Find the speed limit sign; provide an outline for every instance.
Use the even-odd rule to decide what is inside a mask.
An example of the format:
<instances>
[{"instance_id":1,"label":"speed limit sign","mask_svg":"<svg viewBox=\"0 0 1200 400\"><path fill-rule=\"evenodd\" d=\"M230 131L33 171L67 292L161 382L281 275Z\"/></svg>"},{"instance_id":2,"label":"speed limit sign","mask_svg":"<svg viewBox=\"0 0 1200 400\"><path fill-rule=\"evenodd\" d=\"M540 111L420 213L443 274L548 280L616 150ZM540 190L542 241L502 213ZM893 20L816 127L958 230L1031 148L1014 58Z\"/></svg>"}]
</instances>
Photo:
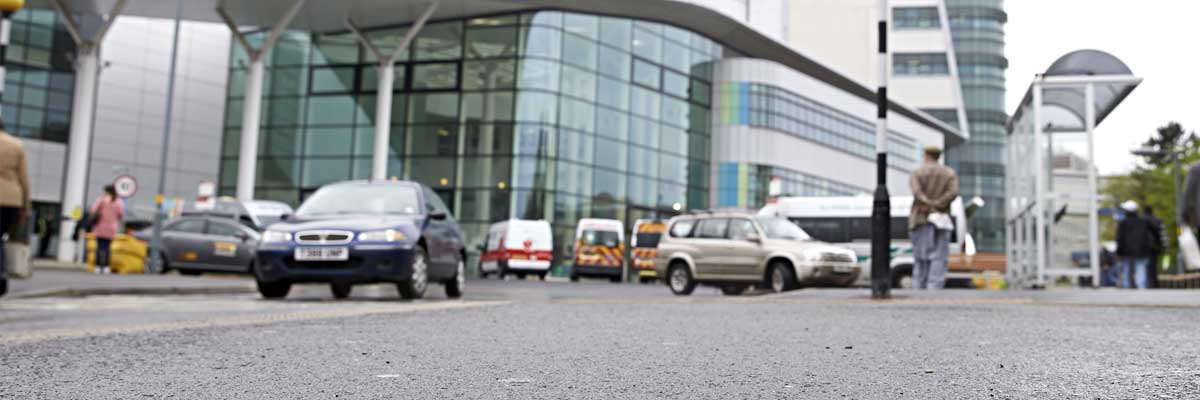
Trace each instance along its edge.
<instances>
[{"instance_id":1,"label":"speed limit sign","mask_svg":"<svg viewBox=\"0 0 1200 400\"><path fill-rule=\"evenodd\" d=\"M122 198L128 198L136 194L138 188L136 179L132 176L128 175L123 175L118 177L113 181L113 185L118 196Z\"/></svg>"}]
</instances>

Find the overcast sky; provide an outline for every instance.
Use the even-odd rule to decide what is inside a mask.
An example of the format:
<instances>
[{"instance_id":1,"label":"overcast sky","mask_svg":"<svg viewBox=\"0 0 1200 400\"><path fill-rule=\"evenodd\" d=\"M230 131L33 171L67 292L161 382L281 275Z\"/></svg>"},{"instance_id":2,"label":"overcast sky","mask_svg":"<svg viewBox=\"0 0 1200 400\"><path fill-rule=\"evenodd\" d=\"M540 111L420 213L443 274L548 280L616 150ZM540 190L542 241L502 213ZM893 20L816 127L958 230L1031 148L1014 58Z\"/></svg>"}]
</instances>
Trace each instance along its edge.
<instances>
[{"instance_id":1,"label":"overcast sky","mask_svg":"<svg viewBox=\"0 0 1200 400\"><path fill-rule=\"evenodd\" d=\"M1096 129L1096 150L1097 164L1102 174L1123 173L1135 166L1135 158L1128 153L1152 135L1156 128L1170 121L1180 122L1187 131L1200 131L1200 42L1200 32L1195 23L1200 14L1200 0L1005 0L1005 8L1009 17L1006 29L1006 55L1010 62L1007 74L1007 113L1012 113L1028 88L1034 74L1042 72L1059 56L1076 49L1096 49L1105 51L1123 60L1144 82Z\"/></svg>"}]
</instances>

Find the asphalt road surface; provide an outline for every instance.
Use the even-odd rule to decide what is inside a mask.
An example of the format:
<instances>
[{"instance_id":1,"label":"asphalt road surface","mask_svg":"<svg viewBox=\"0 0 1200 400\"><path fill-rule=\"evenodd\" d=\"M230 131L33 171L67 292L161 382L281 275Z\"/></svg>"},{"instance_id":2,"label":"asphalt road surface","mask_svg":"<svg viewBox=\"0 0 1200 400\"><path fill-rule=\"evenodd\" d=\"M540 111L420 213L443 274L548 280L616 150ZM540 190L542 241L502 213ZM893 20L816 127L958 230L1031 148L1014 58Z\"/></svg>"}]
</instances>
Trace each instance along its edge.
<instances>
[{"instance_id":1,"label":"asphalt road surface","mask_svg":"<svg viewBox=\"0 0 1200 400\"><path fill-rule=\"evenodd\" d=\"M871 302L863 290L803 290L781 295L723 297L710 288L686 298L671 296L664 286L496 281L470 281L465 300L446 300L436 285L427 301L397 301L394 286L357 287L350 301L331 301L327 286L304 286L285 301L264 301L253 295L163 296L110 296L0 300L0 398L29 399L52 398L405 398L832 398L911 399L965 398L1200 399L1200 306L1111 305L1042 301L1003 292L950 291L939 294L897 292L898 301ZM1088 296L1117 296L1132 292L1109 291Z\"/></svg>"}]
</instances>

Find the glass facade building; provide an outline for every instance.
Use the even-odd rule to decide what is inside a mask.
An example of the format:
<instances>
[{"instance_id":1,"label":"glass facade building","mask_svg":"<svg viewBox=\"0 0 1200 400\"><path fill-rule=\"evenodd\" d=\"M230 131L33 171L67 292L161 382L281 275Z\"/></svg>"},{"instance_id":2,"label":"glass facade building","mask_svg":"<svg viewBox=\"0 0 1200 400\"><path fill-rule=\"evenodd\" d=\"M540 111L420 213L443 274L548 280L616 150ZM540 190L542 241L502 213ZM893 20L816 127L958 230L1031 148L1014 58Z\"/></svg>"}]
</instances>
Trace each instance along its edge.
<instances>
[{"instance_id":1,"label":"glass facade building","mask_svg":"<svg viewBox=\"0 0 1200 400\"><path fill-rule=\"evenodd\" d=\"M471 242L481 240L489 223L510 218L543 219L553 222L558 243L569 243L578 218L614 218L628 223L655 213L670 214L677 208L708 208L713 60L721 58L724 50L710 39L672 26L620 18L549 11L432 22L426 25L396 63L388 175L429 184L450 205ZM377 61L349 32L316 33L288 32L267 56L255 197L297 203L322 185L339 180L369 178L371 168ZM250 63L241 47L233 45L219 191L227 195L235 192L245 68ZM373 28L364 32L383 49L394 48L408 29L404 26ZM266 35L262 32L249 37L255 45Z\"/></svg>"},{"instance_id":2,"label":"glass facade building","mask_svg":"<svg viewBox=\"0 0 1200 400\"><path fill-rule=\"evenodd\" d=\"M74 85L74 71L71 60L75 52L75 44L54 11L25 9L14 13L11 19L10 41L6 55L6 71L2 113L8 133L21 137L63 143L67 141L69 129ZM84 18L85 25L92 19Z\"/></svg>"},{"instance_id":3,"label":"glass facade building","mask_svg":"<svg viewBox=\"0 0 1200 400\"><path fill-rule=\"evenodd\" d=\"M1004 55L1004 25L1007 19L1002 0L945 0L971 136L967 143L948 149L946 162L960 175L960 188L964 199L980 195L988 204L971 217L971 230L980 251L1002 252L1005 244L1004 204L1004 164L1003 157L1007 115L1005 111L1005 72L1008 63Z\"/></svg>"}]
</instances>

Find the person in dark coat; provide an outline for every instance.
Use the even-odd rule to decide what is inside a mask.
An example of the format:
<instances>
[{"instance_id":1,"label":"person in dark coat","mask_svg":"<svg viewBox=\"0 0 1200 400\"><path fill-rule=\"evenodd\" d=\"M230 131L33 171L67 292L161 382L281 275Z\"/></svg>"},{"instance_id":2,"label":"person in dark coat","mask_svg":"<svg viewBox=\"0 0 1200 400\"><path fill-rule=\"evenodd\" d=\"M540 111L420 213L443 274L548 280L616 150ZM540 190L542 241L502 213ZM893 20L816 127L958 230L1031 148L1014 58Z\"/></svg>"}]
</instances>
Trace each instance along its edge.
<instances>
[{"instance_id":1,"label":"person in dark coat","mask_svg":"<svg viewBox=\"0 0 1200 400\"><path fill-rule=\"evenodd\" d=\"M1156 243L1162 243L1158 233L1146 218L1138 215L1138 205L1135 201L1129 200L1122 204L1121 208L1125 211L1125 216L1119 223L1116 236L1117 246L1117 256L1119 257L1120 287L1129 288L1131 277L1136 288L1143 289L1147 287L1147 268Z\"/></svg>"},{"instance_id":2,"label":"person in dark coat","mask_svg":"<svg viewBox=\"0 0 1200 400\"><path fill-rule=\"evenodd\" d=\"M1152 207L1148 205L1142 207L1142 215L1157 234L1157 240L1154 244L1154 248L1150 258L1150 262L1147 271L1147 288L1158 288L1158 275L1162 256L1166 248L1167 237L1163 221L1155 215Z\"/></svg>"}]
</instances>

